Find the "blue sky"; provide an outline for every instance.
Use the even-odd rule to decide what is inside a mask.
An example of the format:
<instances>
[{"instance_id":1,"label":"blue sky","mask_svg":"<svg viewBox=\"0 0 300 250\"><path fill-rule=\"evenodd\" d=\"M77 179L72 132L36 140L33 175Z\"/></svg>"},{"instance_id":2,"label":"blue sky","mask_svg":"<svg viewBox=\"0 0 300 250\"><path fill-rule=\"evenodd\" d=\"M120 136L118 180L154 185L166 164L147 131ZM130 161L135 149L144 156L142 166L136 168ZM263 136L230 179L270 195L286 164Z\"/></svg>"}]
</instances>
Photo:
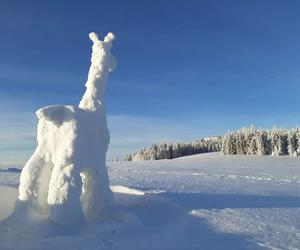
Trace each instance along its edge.
<instances>
[{"instance_id":1,"label":"blue sky","mask_svg":"<svg viewBox=\"0 0 300 250\"><path fill-rule=\"evenodd\" d=\"M35 148L36 121L34 113L38 108L52 104L77 104L83 93L90 61L91 43L86 35L93 30L103 37L109 30L118 35L112 50L118 61L118 68L110 77L106 97L106 101L111 137L110 157L134 150L162 140L190 140L211 135L217 135L252 123L259 127L269 128L275 125L289 127L294 127L300 124L299 98L300 94L300 1L267 0L247 1L218 0L198 1L154 1L15 1L11 0L0 2L0 163L10 163L12 151L16 163L23 164Z\"/></svg>"}]
</instances>

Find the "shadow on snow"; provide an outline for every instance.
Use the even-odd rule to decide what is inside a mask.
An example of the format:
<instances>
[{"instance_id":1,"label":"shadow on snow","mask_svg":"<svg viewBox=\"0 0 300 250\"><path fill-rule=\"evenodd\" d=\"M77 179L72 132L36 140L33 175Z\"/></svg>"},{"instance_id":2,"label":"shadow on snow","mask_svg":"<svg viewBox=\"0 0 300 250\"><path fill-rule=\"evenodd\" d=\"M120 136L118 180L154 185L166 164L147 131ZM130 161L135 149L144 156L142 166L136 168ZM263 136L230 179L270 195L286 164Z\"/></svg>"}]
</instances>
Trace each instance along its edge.
<instances>
[{"instance_id":1,"label":"shadow on snow","mask_svg":"<svg viewBox=\"0 0 300 250\"><path fill-rule=\"evenodd\" d=\"M115 231L113 246L120 249L184 249L192 250L197 249L203 249L207 250L212 249L265 249L255 243L251 235L217 232L207 223L206 219L193 216L189 213L194 209L203 209L248 208L300 208L300 198L296 197L282 196L262 196L256 195L222 194L184 193L167 193L138 195L122 193L115 193L115 203L114 214L110 219L110 225L108 232L104 227L105 222L98 221L98 224L94 223L85 225L81 228L70 234L71 238L67 237L64 238L66 245L70 244L74 237L84 237L85 241L89 239L90 235L98 239L105 237L109 231ZM0 222L0 227L6 225L7 220ZM56 225L51 225L52 230ZM27 230L25 225L22 229ZM50 232L49 237L53 236ZM56 233L60 234L58 229ZM39 230L37 227L34 231ZM85 235L80 235L84 232Z\"/></svg>"},{"instance_id":2,"label":"shadow on snow","mask_svg":"<svg viewBox=\"0 0 300 250\"><path fill-rule=\"evenodd\" d=\"M192 193L162 193L160 194L147 194L136 199L135 205L127 208L128 211L137 217L141 224L139 228L133 228L120 231L123 239L134 240L129 235L143 239L142 242L135 241L134 249L187 249L191 250L198 249L267 249L255 243L251 235L217 232L207 223L206 219L189 215L193 209L204 209L247 208L300 208L300 197L276 196L242 195L238 194L214 194ZM151 235L147 239L144 234ZM120 244L128 245L130 242ZM142 208L136 205L140 204Z\"/></svg>"}]
</instances>

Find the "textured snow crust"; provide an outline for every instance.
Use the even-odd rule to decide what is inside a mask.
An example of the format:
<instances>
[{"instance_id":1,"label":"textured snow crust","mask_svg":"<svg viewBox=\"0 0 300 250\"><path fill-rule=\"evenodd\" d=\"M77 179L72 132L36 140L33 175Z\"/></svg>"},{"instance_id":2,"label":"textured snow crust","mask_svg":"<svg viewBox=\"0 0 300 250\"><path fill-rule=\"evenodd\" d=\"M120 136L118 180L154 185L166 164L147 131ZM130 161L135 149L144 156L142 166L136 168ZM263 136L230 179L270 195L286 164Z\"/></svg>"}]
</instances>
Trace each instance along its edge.
<instances>
[{"instance_id":1,"label":"textured snow crust","mask_svg":"<svg viewBox=\"0 0 300 250\"><path fill-rule=\"evenodd\" d=\"M278 157L258 156L224 156L214 153L210 153L170 160L130 162L109 162L109 175L114 197L112 211L110 217L87 223L80 227L67 227L57 228L45 223L44 218L31 213L31 219L24 224L5 227L5 220L0 223L0 249L152 249L223 249L298 249L300 244L300 175L299 160L293 157L285 156ZM17 186L19 173L0 172L0 185L5 184L7 178ZM16 191L12 195L11 202L16 199ZM35 220L35 226L31 224ZM2 209L0 204L0 215ZM13 240L17 237L19 241Z\"/></svg>"}]
</instances>

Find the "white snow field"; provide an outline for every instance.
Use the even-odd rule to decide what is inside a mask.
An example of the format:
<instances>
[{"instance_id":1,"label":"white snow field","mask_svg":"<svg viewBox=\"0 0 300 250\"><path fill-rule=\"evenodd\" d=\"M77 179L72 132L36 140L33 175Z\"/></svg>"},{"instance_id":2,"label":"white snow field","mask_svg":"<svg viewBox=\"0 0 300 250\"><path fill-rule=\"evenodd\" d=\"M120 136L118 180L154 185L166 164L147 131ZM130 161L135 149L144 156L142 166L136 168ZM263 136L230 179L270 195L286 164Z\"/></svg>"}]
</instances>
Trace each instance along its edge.
<instances>
[{"instance_id":1,"label":"white snow field","mask_svg":"<svg viewBox=\"0 0 300 250\"><path fill-rule=\"evenodd\" d=\"M13 209L13 204L17 197L17 189L20 173L0 170L0 249L129 249L179 249L231 249L300 249L300 160L296 157L283 156L279 157L263 156L223 156L218 153L210 153L170 160L129 162L108 162L111 187L114 194L114 204L113 211L109 218L86 223L75 227L68 226L54 227L46 218L32 214L23 219L23 223L16 224L8 223L9 219L5 219Z\"/></svg>"}]
</instances>

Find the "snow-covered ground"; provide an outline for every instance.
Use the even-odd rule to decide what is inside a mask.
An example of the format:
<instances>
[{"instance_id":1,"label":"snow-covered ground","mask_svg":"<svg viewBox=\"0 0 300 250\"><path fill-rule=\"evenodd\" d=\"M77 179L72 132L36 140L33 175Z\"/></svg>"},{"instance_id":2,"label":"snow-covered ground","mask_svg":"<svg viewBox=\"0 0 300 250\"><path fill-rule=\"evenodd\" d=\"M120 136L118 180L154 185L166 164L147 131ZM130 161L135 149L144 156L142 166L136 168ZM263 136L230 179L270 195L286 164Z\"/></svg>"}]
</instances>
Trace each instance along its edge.
<instances>
[{"instance_id":1,"label":"snow-covered ground","mask_svg":"<svg viewBox=\"0 0 300 250\"><path fill-rule=\"evenodd\" d=\"M12 224L3 219L11 213L17 195L16 188L18 184L19 172L0 171L0 230L0 249L150 249L286 249L300 249L300 159L287 156L280 157L258 156L222 156L217 153L210 153L170 160L130 162L109 162L109 172L115 203L112 214L109 219L101 220L78 227L66 228L61 228L48 224L46 218L35 218L35 227L28 223Z\"/></svg>"}]
</instances>

